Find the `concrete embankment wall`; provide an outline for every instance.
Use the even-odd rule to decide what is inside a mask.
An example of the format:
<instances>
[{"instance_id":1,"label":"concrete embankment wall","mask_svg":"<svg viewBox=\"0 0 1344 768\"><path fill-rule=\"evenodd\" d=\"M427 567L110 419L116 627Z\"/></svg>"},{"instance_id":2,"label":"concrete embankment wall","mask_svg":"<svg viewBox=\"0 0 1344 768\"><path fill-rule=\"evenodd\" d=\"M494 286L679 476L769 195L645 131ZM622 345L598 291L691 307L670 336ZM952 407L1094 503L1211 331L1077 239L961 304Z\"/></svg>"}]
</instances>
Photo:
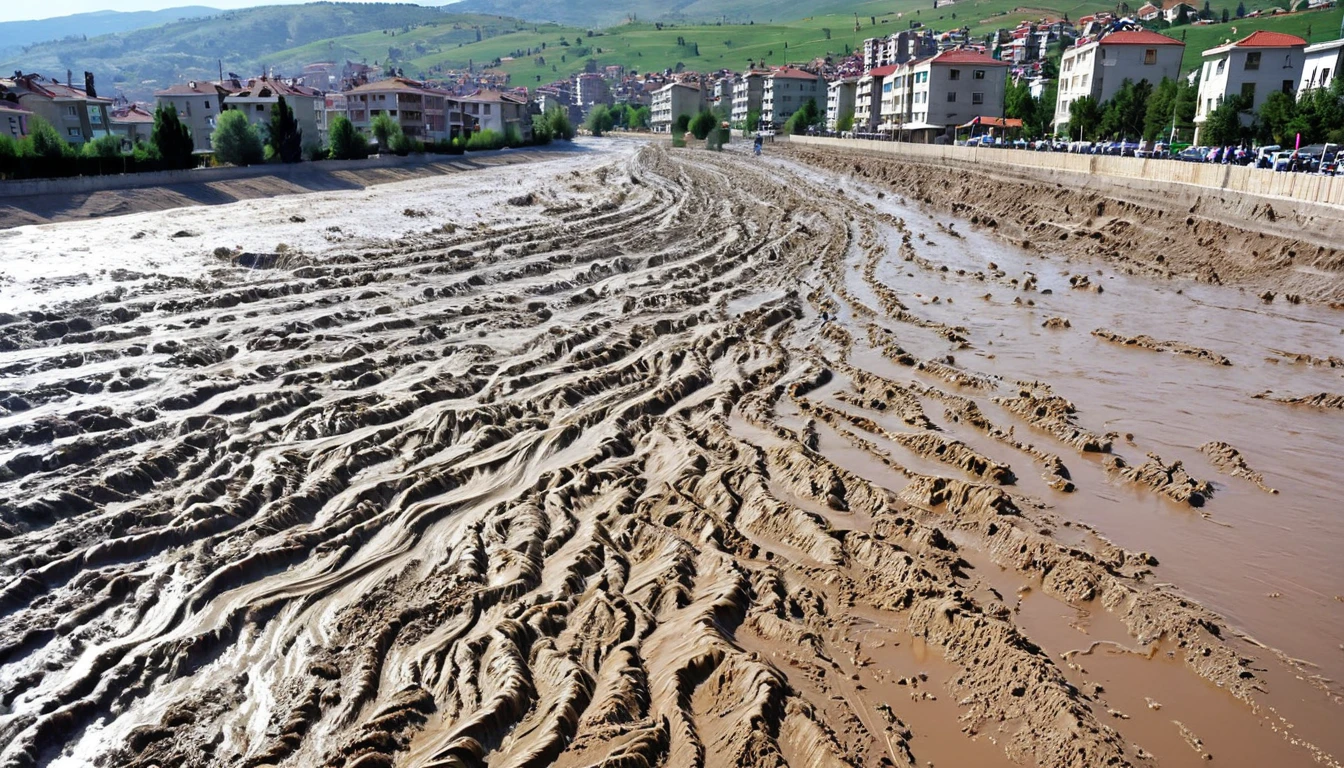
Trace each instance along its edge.
<instances>
[{"instance_id":1,"label":"concrete embankment wall","mask_svg":"<svg viewBox=\"0 0 1344 768\"><path fill-rule=\"evenodd\" d=\"M425 154L401 157L393 155L372 157L364 160L337 160L314 163L268 164L243 167L224 167L128 174L72 177L68 178L0 181L0 199L56 194L72 194L184 184L198 184L260 177L264 176L290 180L300 179L319 174L421 165L462 160L465 156Z\"/></svg>"},{"instance_id":2,"label":"concrete embankment wall","mask_svg":"<svg viewBox=\"0 0 1344 768\"><path fill-rule=\"evenodd\" d=\"M917 144L801 136L789 138L792 143L872 154L888 154L920 162L968 167L991 167L1000 172L1012 168L1029 171L1032 176L1048 171L1052 175L1077 174L1114 179L1124 187L1143 186L1153 190L1164 185L1189 185L1206 189L1344 208L1344 176L1329 177L1296 173L1280 173L1249 167L1181 162L1167 159L1144 159L988 148Z\"/></svg>"}]
</instances>

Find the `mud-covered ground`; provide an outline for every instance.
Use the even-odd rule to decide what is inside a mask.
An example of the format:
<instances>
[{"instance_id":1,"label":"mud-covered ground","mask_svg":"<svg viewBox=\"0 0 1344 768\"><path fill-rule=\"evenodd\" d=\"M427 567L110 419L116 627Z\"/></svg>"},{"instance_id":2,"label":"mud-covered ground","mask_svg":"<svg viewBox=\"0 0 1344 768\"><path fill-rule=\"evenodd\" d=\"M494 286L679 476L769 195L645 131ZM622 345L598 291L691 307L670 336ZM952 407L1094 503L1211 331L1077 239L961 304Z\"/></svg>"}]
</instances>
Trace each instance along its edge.
<instances>
[{"instance_id":1,"label":"mud-covered ground","mask_svg":"<svg viewBox=\"0 0 1344 768\"><path fill-rule=\"evenodd\" d=\"M1226 286L1116 271L1115 261L1004 243L997 221L961 219L903 197L890 170L838 174L827 162L595 142L590 151L545 162L375 188L11 230L0 278L0 765L7 766L954 766L1340 765L1344 619L1337 452L1344 426L1344 314L1321 303L1269 302Z\"/></svg>"}]
</instances>

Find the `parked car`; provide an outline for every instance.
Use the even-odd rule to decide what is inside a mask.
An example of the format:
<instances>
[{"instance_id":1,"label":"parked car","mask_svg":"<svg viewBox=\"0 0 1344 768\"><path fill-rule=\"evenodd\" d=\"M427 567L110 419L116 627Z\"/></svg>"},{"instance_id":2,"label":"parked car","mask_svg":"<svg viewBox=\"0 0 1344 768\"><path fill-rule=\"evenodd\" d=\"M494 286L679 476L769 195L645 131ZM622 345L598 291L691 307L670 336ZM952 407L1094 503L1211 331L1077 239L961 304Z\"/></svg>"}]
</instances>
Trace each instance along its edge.
<instances>
[{"instance_id":1,"label":"parked car","mask_svg":"<svg viewBox=\"0 0 1344 768\"><path fill-rule=\"evenodd\" d=\"M1282 149L1278 144L1260 147L1255 156L1254 162L1256 167L1261 168L1271 168L1273 164L1272 161L1274 154L1278 152Z\"/></svg>"},{"instance_id":2,"label":"parked car","mask_svg":"<svg viewBox=\"0 0 1344 768\"><path fill-rule=\"evenodd\" d=\"M1208 147L1188 147L1179 153L1177 159L1187 162L1205 162L1208 151Z\"/></svg>"}]
</instances>

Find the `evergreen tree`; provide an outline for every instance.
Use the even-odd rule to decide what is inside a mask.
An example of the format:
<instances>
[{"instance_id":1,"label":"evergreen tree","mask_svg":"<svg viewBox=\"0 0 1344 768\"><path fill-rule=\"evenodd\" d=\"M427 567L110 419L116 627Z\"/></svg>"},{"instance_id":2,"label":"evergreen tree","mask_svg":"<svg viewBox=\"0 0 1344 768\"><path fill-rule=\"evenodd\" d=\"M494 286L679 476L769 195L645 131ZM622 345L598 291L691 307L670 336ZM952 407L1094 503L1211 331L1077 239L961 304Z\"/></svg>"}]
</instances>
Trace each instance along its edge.
<instances>
[{"instance_id":1,"label":"evergreen tree","mask_svg":"<svg viewBox=\"0 0 1344 768\"><path fill-rule=\"evenodd\" d=\"M71 157L76 154L75 149L64 139L53 125L38 115L34 115L28 119L28 135L23 138L20 143L22 154L45 159L53 159L65 157Z\"/></svg>"},{"instance_id":2,"label":"evergreen tree","mask_svg":"<svg viewBox=\"0 0 1344 768\"><path fill-rule=\"evenodd\" d=\"M1246 14L1246 10L1244 2L1239 2L1235 12L1235 16L1239 19L1244 18Z\"/></svg>"},{"instance_id":3,"label":"evergreen tree","mask_svg":"<svg viewBox=\"0 0 1344 768\"><path fill-rule=\"evenodd\" d=\"M216 127L211 136L211 142L216 160L233 165L244 166L264 162L264 145L256 126L252 125L240 110L230 109L221 113L217 119Z\"/></svg>"},{"instance_id":4,"label":"evergreen tree","mask_svg":"<svg viewBox=\"0 0 1344 768\"><path fill-rule=\"evenodd\" d=\"M180 120L175 105L160 105L155 112L154 124L151 135L151 144L156 148L164 166L169 169L183 169L195 167L194 145L190 131Z\"/></svg>"},{"instance_id":5,"label":"evergreen tree","mask_svg":"<svg viewBox=\"0 0 1344 768\"><path fill-rule=\"evenodd\" d=\"M594 136L600 136L604 133L610 131L614 125L614 119L610 109L604 105L597 105L591 110L585 123L585 127Z\"/></svg>"},{"instance_id":6,"label":"evergreen tree","mask_svg":"<svg viewBox=\"0 0 1344 768\"><path fill-rule=\"evenodd\" d=\"M1246 136L1248 132L1241 123L1241 115L1250 109L1249 100L1237 94L1227 97L1222 104L1213 110L1207 115L1201 136L1204 141L1212 146L1234 145L1240 143Z\"/></svg>"},{"instance_id":7,"label":"evergreen tree","mask_svg":"<svg viewBox=\"0 0 1344 768\"><path fill-rule=\"evenodd\" d=\"M277 103L272 107L270 119L268 143L275 156L285 163L295 163L302 160L302 134L292 109L286 102L284 97L280 96Z\"/></svg>"},{"instance_id":8,"label":"evergreen tree","mask_svg":"<svg viewBox=\"0 0 1344 768\"><path fill-rule=\"evenodd\" d=\"M330 156L337 160L363 159L368 156L368 143L365 137L358 133L349 119L341 114L333 119L329 129Z\"/></svg>"},{"instance_id":9,"label":"evergreen tree","mask_svg":"<svg viewBox=\"0 0 1344 768\"><path fill-rule=\"evenodd\" d=\"M1101 124L1102 114L1101 109L1097 102L1090 96L1083 96L1071 102L1069 106L1068 135L1070 139L1079 140L1090 140L1096 137Z\"/></svg>"},{"instance_id":10,"label":"evergreen tree","mask_svg":"<svg viewBox=\"0 0 1344 768\"><path fill-rule=\"evenodd\" d=\"M703 109L688 123L688 130L699 140L703 140L707 138L711 131L717 127L719 122L718 118L709 109Z\"/></svg>"}]
</instances>

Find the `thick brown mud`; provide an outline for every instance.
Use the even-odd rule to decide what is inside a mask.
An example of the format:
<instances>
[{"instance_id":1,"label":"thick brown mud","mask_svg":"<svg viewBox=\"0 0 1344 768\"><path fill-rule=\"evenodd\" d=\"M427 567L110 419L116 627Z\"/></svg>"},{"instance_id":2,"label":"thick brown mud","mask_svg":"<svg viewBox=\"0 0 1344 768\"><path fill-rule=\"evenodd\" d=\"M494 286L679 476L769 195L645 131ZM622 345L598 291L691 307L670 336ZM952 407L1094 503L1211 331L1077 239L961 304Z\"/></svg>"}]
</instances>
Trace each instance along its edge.
<instances>
[{"instance_id":1,"label":"thick brown mud","mask_svg":"<svg viewBox=\"0 0 1344 768\"><path fill-rule=\"evenodd\" d=\"M1005 245L988 225L922 209L848 174L786 160L616 143L562 169L544 164L505 188L484 172L430 182L501 204L472 214L378 195L360 200L370 213L424 223L390 242L348 241L314 208L279 201L269 215L330 235L327 249L209 249L228 236L206 220L175 246L198 266L72 279L69 293L41 277L11 277L0 370L0 766L25 766L930 766L1339 765L1344 584L1335 462L1344 416L1326 400L1292 401L1302 393L1340 391L1343 314L1313 303L1266 302L1231 288L1114 273L1106 264Z\"/></svg>"}]
</instances>

